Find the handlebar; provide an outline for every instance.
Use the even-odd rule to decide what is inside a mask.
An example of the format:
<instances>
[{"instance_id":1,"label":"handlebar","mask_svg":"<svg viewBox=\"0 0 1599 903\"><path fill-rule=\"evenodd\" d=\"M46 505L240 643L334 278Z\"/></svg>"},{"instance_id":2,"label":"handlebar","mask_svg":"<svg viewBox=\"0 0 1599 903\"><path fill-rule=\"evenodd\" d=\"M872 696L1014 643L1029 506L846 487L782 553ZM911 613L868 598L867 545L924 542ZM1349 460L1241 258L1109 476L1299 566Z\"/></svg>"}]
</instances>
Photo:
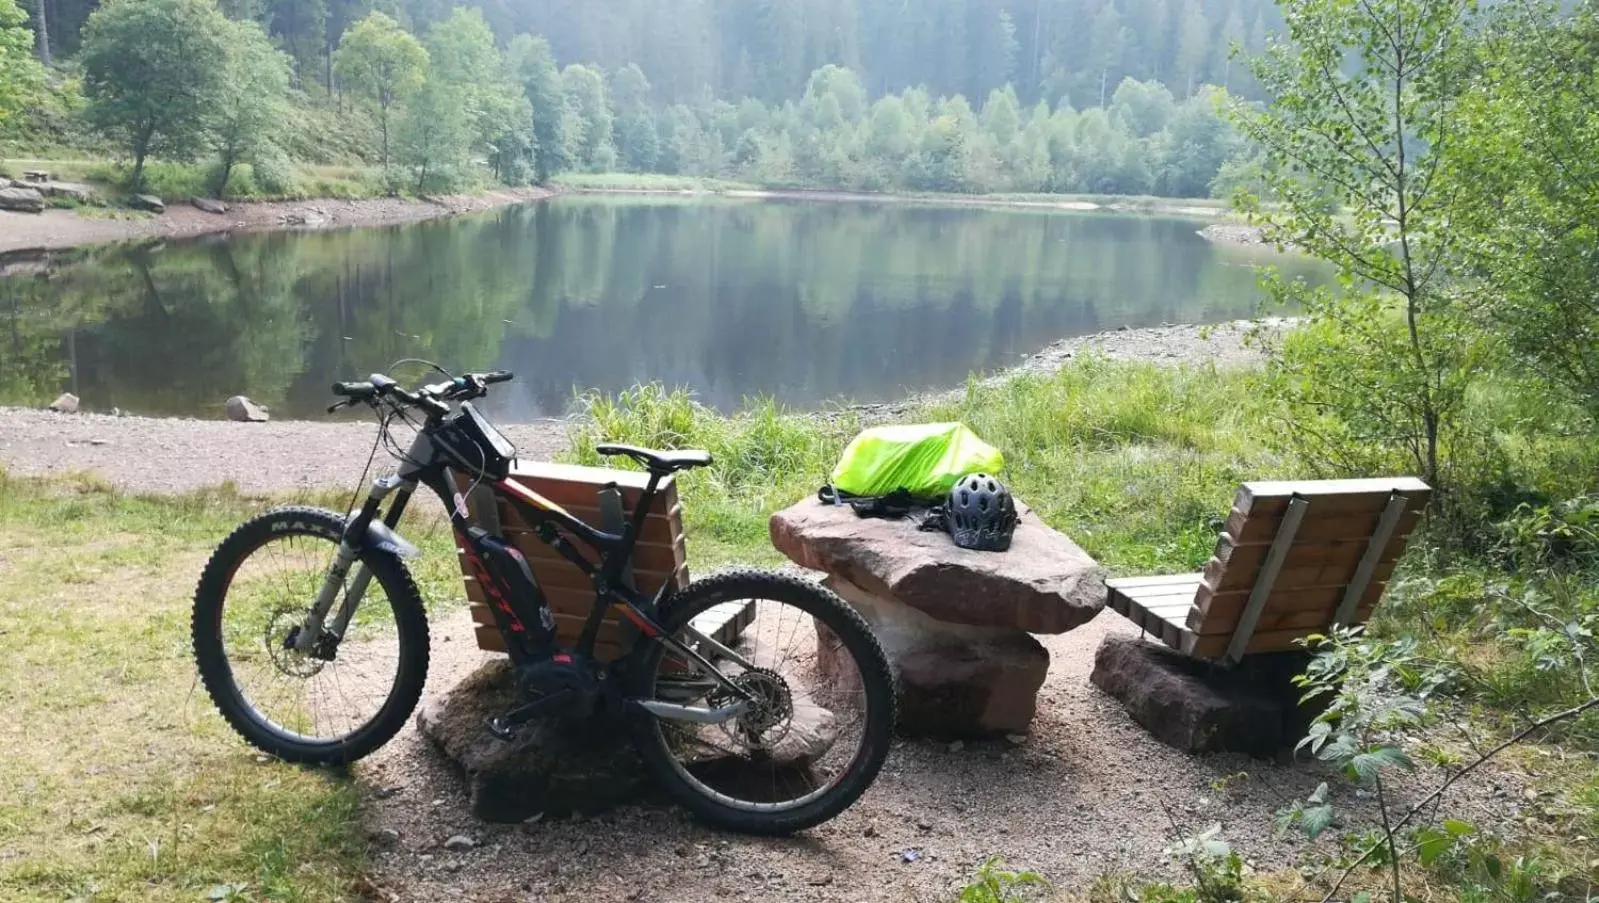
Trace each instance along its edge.
<instances>
[{"instance_id":1,"label":"handlebar","mask_svg":"<svg viewBox=\"0 0 1599 903\"><path fill-rule=\"evenodd\" d=\"M466 400L486 395L486 385L510 381L515 375L509 370L495 370L484 373L469 373L444 382L425 386L413 392L402 389L395 380L382 374L372 374L366 381L350 382L337 382L332 385L332 393L344 399L327 408L329 413L358 402L368 402L381 398L393 398L409 406L426 408L431 414L448 413L448 401Z\"/></svg>"}]
</instances>

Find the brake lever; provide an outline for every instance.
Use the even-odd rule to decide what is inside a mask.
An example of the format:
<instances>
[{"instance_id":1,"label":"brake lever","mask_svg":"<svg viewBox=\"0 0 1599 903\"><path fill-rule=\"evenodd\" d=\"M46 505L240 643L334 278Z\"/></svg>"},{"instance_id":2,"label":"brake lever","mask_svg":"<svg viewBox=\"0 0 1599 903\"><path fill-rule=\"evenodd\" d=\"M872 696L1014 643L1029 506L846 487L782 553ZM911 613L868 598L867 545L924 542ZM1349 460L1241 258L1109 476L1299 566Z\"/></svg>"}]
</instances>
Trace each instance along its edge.
<instances>
[{"instance_id":1,"label":"brake lever","mask_svg":"<svg viewBox=\"0 0 1599 903\"><path fill-rule=\"evenodd\" d=\"M352 405L353 401L349 399L344 399L331 405L326 409L326 413L331 414L342 408Z\"/></svg>"}]
</instances>

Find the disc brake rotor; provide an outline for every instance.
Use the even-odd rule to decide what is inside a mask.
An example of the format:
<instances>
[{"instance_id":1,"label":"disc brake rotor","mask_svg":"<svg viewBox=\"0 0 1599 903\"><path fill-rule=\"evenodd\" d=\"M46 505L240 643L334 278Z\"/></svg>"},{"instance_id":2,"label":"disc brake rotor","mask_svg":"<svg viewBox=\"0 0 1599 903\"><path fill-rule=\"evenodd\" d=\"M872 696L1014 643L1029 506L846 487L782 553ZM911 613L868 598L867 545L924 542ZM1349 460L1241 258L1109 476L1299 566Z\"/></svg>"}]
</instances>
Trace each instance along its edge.
<instances>
[{"instance_id":1,"label":"disc brake rotor","mask_svg":"<svg viewBox=\"0 0 1599 903\"><path fill-rule=\"evenodd\" d=\"M268 622L264 638L267 653L275 668L282 674L302 679L314 676L324 668L325 661L308 656L292 646L293 638L300 628L300 615L304 613L287 606L275 610Z\"/></svg>"}]
</instances>

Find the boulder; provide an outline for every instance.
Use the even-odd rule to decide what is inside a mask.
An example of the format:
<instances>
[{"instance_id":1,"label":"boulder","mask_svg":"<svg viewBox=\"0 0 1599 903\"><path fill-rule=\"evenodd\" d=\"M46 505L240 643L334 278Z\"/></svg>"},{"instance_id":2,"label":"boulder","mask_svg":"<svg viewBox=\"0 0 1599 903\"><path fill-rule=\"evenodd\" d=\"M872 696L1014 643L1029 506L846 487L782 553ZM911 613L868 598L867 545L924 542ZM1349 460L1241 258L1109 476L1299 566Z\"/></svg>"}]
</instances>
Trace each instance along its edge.
<instances>
[{"instance_id":1,"label":"boulder","mask_svg":"<svg viewBox=\"0 0 1599 903\"><path fill-rule=\"evenodd\" d=\"M44 208L44 196L36 189L25 187L8 187L0 190L0 210L6 210L15 212L36 213L42 212Z\"/></svg>"},{"instance_id":2,"label":"boulder","mask_svg":"<svg viewBox=\"0 0 1599 903\"><path fill-rule=\"evenodd\" d=\"M266 408L256 404L245 396L234 396L227 399L225 403L226 415L229 420L240 422L266 422L271 418Z\"/></svg>"},{"instance_id":3,"label":"boulder","mask_svg":"<svg viewBox=\"0 0 1599 903\"><path fill-rule=\"evenodd\" d=\"M79 408L80 400L76 395L69 393L62 393L59 397L48 406L50 410L62 413L76 413Z\"/></svg>"},{"instance_id":4,"label":"boulder","mask_svg":"<svg viewBox=\"0 0 1599 903\"><path fill-rule=\"evenodd\" d=\"M468 778L473 815L494 822L518 822L541 813L557 818L577 812L590 814L644 798L648 792L643 763L628 741L627 734L611 721L534 721L523 726L514 742L501 741L486 730L487 719L503 714L520 704L508 659L487 662L441 698L430 699L418 713L417 727Z\"/></svg>"},{"instance_id":5,"label":"boulder","mask_svg":"<svg viewBox=\"0 0 1599 903\"><path fill-rule=\"evenodd\" d=\"M539 814L560 817L576 813L590 814L653 797L644 766L623 725L609 718L536 720L523 725L514 741L505 742L488 733L486 722L522 704L508 659L500 658L482 665L442 697L429 700L418 713L417 728L467 777L472 814L489 821L518 822ZM783 732L759 761L720 750L726 739L719 734L685 765L716 787L740 786L746 793L779 786L791 789L803 782L819 786L822 779L810 766L835 744L840 729L833 713L812 703L796 702L795 712ZM698 729L718 733L720 726L704 725Z\"/></svg>"},{"instance_id":6,"label":"boulder","mask_svg":"<svg viewBox=\"0 0 1599 903\"><path fill-rule=\"evenodd\" d=\"M191 199L192 206L204 212L218 215L225 214L228 208L224 203L218 200L196 197Z\"/></svg>"},{"instance_id":7,"label":"boulder","mask_svg":"<svg viewBox=\"0 0 1599 903\"><path fill-rule=\"evenodd\" d=\"M1027 632L1014 628L981 627L944 623L895 600L875 596L834 576L824 581L864 617L881 644L898 678L899 706L897 726L902 734L950 740L1025 733L1036 711L1036 698L1050 664L1047 650ZM840 679L838 664L852 661L835 655L838 643L825 628L818 631L818 668L832 679Z\"/></svg>"},{"instance_id":8,"label":"boulder","mask_svg":"<svg viewBox=\"0 0 1599 903\"><path fill-rule=\"evenodd\" d=\"M146 194L133 195L129 204L136 209L160 214L165 212L166 204L158 197Z\"/></svg>"},{"instance_id":9,"label":"boulder","mask_svg":"<svg viewBox=\"0 0 1599 903\"><path fill-rule=\"evenodd\" d=\"M51 197L63 197L81 203L88 203L93 197L92 189L88 185L69 182L47 182L37 187L45 195Z\"/></svg>"},{"instance_id":10,"label":"boulder","mask_svg":"<svg viewBox=\"0 0 1599 903\"><path fill-rule=\"evenodd\" d=\"M1228 244L1253 245L1264 245L1266 241L1263 230L1257 226L1234 223L1213 223L1198 230L1198 234L1210 241Z\"/></svg>"},{"instance_id":11,"label":"boulder","mask_svg":"<svg viewBox=\"0 0 1599 903\"><path fill-rule=\"evenodd\" d=\"M813 498L772 515L768 529L774 546L799 565L835 576L877 598L895 600L949 624L1016 629L1036 633L1061 633L1089 621L1105 604L1102 568L1067 537L1044 524L1033 511L1019 505L1019 520L1010 550L998 553L957 548L946 533L921 531L913 519L861 518L849 506L827 505Z\"/></svg>"},{"instance_id":12,"label":"boulder","mask_svg":"<svg viewBox=\"0 0 1599 903\"><path fill-rule=\"evenodd\" d=\"M1132 718L1165 744L1190 753L1241 752L1262 758L1273 758L1302 739L1317 711L1299 705L1300 690L1292 684L1292 677L1303 671L1309 657L1304 651L1248 656L1238 666L1228 669L1185 656L1165 646L1129 637L1108 636L1097 650L1091 682L1121 702Z\"/></svg>"},{"instance_id":13,"label":"boulder","mask_svg":"<svg viewBox=\"0 0 1599 903\"><path fill-rule=\"evenodd\" d=\"M284 225L295 226L307 226L311 227L322 226L329 222L329 217L321 210L314 208L309 208L302 211L292 212L282 216L281 221Z\"/></svg>"}]
</instances>

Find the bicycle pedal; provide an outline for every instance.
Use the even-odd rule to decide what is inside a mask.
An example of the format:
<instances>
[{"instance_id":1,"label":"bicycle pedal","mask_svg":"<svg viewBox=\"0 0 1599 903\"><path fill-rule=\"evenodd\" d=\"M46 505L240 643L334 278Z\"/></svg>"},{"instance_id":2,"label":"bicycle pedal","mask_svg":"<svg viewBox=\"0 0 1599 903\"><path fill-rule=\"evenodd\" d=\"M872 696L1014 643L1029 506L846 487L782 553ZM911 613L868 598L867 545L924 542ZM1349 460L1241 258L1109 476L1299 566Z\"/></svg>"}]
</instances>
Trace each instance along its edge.
<instances>
[{"instance_id":1,"label":"bicycle pedal","mask_svg":"<svg viewBox=\"0 0 1599 903\"><path fill-rule=\"evenodd\" d=\"M563 690L540 698L515 708L501 716L489 719L486 726L490 734L503 741L510 742L518 738L518 727L534 718L559 711L560 707L568 704L579 695L574 690Z\"/></svg>"}]
</instances>

